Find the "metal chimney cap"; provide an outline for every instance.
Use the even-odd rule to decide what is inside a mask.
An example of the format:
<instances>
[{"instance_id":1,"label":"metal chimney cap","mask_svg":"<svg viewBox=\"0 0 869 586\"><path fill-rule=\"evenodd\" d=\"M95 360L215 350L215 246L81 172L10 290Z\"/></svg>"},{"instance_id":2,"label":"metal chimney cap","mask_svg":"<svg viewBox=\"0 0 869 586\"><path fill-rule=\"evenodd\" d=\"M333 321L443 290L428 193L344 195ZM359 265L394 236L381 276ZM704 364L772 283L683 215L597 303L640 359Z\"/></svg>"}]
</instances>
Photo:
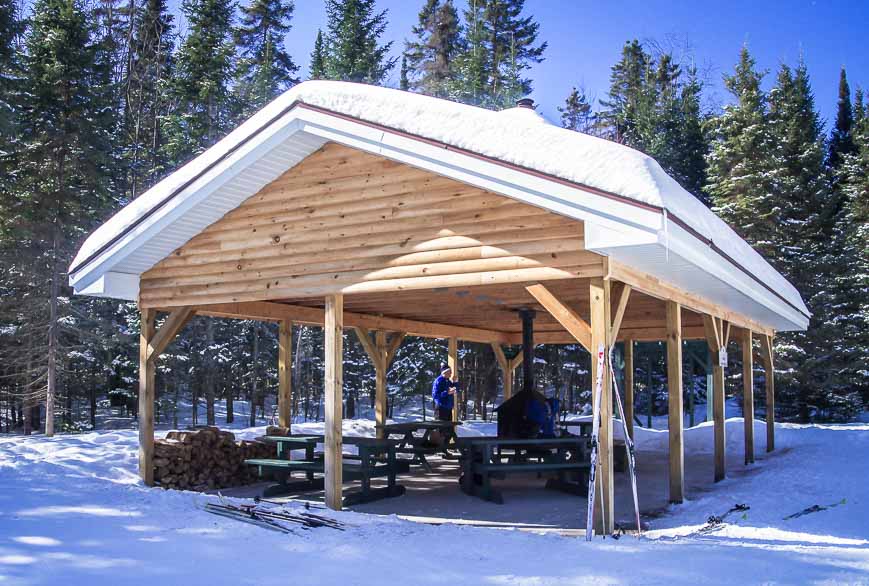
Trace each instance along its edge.
<instances>
[{"instance_id":1,"label":"metal chimney cap","mask_svg":"<svg viewBox=\"0 0 869 586\"><path fill-rule=\"evenodd\" d=\"M530 98L522 98L516 101L516 106L520 108L534 109L534 100Z\"/></svg>"}]
</instances>

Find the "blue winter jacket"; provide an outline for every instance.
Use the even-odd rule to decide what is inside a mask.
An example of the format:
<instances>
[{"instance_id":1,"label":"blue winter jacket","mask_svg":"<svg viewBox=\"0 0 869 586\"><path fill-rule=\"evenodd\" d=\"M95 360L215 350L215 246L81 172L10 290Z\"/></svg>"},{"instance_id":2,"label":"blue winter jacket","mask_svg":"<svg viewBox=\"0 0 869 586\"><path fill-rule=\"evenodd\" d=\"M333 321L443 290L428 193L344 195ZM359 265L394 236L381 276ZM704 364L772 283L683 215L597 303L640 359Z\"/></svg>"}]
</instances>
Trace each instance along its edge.
<instances>
[{"instance_id":1,"label":"blue winter jacket","mask_svg":"<svg viewBox=\"0 0 869 586\"><path fill-rule=\"evenodd\" d=\"M432 386L432 397L436 407L446 409L452 409L454 404L454 396L449 393L450 387L455 385L450 380L441 375L436 378Z\"/></svg>"},{"instance_id":2,"label":"blue winter jacket","mask_svg":"<svg viewBox=\"0 0 869 586\"><path fill-rule=\"evenodd\" d=\"M526 418L539 426L539 437L546 438L555 437L555 424L558 411L558 403L557 399L547 399L545 403L535 399L530 399L526 405Z\"/></svg>"}]
</instances>

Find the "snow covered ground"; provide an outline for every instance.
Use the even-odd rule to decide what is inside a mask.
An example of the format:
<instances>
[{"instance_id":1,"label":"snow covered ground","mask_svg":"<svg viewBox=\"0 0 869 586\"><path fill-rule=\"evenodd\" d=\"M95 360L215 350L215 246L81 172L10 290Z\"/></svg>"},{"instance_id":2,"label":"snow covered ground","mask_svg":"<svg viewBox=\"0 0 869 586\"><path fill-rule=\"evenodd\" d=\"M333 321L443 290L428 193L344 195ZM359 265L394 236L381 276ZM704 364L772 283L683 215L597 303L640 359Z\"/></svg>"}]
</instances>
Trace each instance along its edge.
<instances>
[{"instance_id":1,"label":"snow covered ground","mask_svg":"<svg viewBox=\"0 0 869 586\"><path fill-rule=\"evenodd\" d=\"M207 514L200 507L214 496L143 488L136 477L136 431L116 431L54 437L0 436L0 584L319 584L477 584L568 585L592 583L869 583L869 424L814 426L779 425L776 453L764 455L762 425L757 422L758 464L742 467L742 420L728 420L728 480L711 485L711 426L705 424L686 431L686 462L708 462L710 468L688 485L688 502L658 510L644 518L649 527L645 537L586 541L561 535L446 524L437 526L406 521L396 516L346 512L333 515L349 525L346 531L319 529L283 535ZM637 430L642 486L659 492L666 483L666 431ZM752 507L745 517L734 515L721 530L703 536L694 533L711 514L721 514L738 502ZM372 428L370 421L345 421L345 434L369 434ZM784 521L784 517L810 506L838 504L833 508ZM492 424L468 424L463 433L489 433ZM404 497L380 502L400 513ZM242 437L259 435L262 427L241 431ZM316 431L322 424L299 425L300 430Z\"/></svg>"}]
</instances>

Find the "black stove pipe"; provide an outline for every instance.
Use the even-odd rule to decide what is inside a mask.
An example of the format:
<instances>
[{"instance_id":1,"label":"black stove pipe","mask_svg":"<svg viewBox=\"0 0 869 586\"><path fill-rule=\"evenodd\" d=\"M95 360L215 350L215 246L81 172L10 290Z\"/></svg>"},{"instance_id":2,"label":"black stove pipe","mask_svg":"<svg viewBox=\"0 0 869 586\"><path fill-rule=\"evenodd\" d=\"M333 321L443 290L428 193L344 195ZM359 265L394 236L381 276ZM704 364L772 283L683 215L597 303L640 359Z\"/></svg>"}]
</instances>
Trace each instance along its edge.
<instances>
[{"instance_id":1,"label":"black stove pipe","mask_svg":"<svg viewBox=\"0 0 869 586\"><path fill-rule=\"evenodd\" d=\"M534 391L534 334L533 321L535 317L535 310L523 309L519 311L522 322L522 341L523 363L523 391Z\"/></svg>"}]
</instances>

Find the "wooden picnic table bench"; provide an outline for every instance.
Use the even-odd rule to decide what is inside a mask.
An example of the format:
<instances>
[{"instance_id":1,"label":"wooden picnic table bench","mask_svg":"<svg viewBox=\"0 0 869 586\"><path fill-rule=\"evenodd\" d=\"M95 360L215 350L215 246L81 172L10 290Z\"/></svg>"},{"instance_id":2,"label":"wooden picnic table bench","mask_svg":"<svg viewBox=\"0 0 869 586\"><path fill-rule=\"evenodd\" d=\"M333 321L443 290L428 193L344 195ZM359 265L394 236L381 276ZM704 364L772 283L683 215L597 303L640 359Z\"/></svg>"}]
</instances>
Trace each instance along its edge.
<instances>
[{"instance_id":1,"label":"wooden picnic table bench","mask_svg":"<svg viewBox=\"0 0 869 586\"><path fill-rule=\"evenodd\" d=\"M546 488L577 494L584 494L584 487L589 469L587 438L573 436L557 438L518 439L491 437L464 437L458 439L457 446L461 453L462 474L460 480L462 490L467 494L498 503L503 503L501 492L492 487L492 480L503 478L508 474L521 473L555 473L554 477L547 479Z\"/></svg>"},{"instance_id":2,"label":"wooden picnic table bench","mask_svg":"<svg viewBox=\"0 0 869 586\"><path fill-rule=\"evenodd\" d=\"M343 503L348 506L404 494L405 488L396 482L396 474L407 471L409 467L396 459L395 441L384 439L360 437L343 437L342 443L357 446L358 455L346 454L342 455L342 480L347 481L361 481L361 491L344 495ZM256 466L261 477L267 472L273 474L279 484L266 489L264 496L275 496L296 491L324 489L325 461L323 455L315 452L316 446L324 441L324 436L316 435L286 436L267 436L261 439L277 445L277 457L273 459L254 459L244 461L247 465ZM387 477L387 486L382 488L371 488L371 478ZM290 460L291 451L305 449L305 460ZM307 477L305 481L289 483L293 472L304 472ZM315 473L321 477L315 479ZM385 455L385 460L379 457Z\"/></svg>"},{"instance_id":3,"label":"wooden picnic table bench","mask_svg":"<svg viewBox=\"0 0 869 586\"><path fill-rule=\"evenodd\" d=\"M457 436L456 427L462 422L440 421L415 421L383 425L383 430L386 438L397 439L396 453L412 455L411 464L421 464L427 472L431 472L431 467L426 458L428 456L439 454L447 458L455 458L447 451L451 448L455 448ZM439 433L437 439L433 437L435 432Z\"/></svg>"},{"instance_id":4,"label":"wooden picnic table bench","mask_svg":"<svg viewBox=\"0 0 869 586\"><path fill-rule=\"evenodd\" d=\"M563 421L558 421L556 426L566 432L573 432L573 430L577 430L577 435L585 437L590 437L592 433L593 423L590 421L576 421L567 420Z\"/></svg>"}]
</instances>

